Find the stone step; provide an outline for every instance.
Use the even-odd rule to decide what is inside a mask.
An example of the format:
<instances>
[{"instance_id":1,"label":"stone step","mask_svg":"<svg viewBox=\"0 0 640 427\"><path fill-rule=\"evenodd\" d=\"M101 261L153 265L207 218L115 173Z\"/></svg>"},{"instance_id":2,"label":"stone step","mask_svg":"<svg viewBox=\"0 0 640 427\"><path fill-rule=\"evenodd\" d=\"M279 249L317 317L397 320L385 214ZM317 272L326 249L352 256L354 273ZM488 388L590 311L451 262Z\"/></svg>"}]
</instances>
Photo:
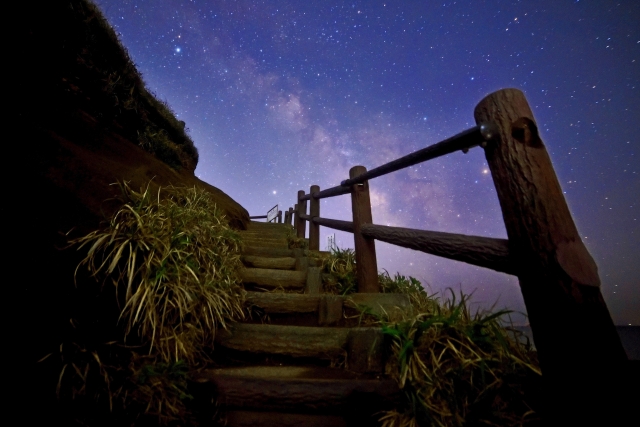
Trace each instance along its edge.
<instances>
[{"instance_id":1,"label":"stone step","mask_svg":"<svg viewBox=\"0 0 640 427\"><path fill-rule=\"evenodd\" d=\"M257 324L236 323L229 326L227 330L223 330L217 333L216 342L224 347L236 351L257 354L283 355L298 358L312 358L338 362L346 359L346 368L355 372L382 372L384 364L383 355L383 336L381 328L371 327L342 328L334 327L321 327Z\"/></svg>"},{"instance_id":2,"label":"stone step","mask_svg":"<svg viewBox=\"0 0 640 427\"><path fill-rule=\"evenodd\" d=\"M337 416L351 412L372 413L391 408L396 404L399 396L398 385L393 379L368 375L359 375L337 368L288 366L251 366L247 367L232 367L206 370L195 380L199 383L211 385L217 393L216 400L226 410L257 411L281 411L285 413L305 412L308 414ZM251 414L235 414L231 418L249 419ZM259 425L301 425L299 424L276 424L258 424Z\"/></svg>"},{"instance_id":3,"label":"stone step","mask_svg":"<svg viewBox=\"0 0 640 427\"><path fill-rule=\"evenodd\" d=\"M269 257L263 257L250 255L246 255L241 258L245 266L255 268L273 269L290 270L295 269L296 263L296 259L292 257L281 257L277 258Z\"/></svg>"},{"instance_id":4,"label":"stone step","mask_svg":"<svg viewBox=\"0 0 640 427\"><path fill-rule=\"evenodd\" d=\"M249 285L254 285L275 288L279 287L304 289L307 281L307 271L280 270L278 269L254 268L243 268L239 273L244 284Z\"/></svg>"}]
</instances>

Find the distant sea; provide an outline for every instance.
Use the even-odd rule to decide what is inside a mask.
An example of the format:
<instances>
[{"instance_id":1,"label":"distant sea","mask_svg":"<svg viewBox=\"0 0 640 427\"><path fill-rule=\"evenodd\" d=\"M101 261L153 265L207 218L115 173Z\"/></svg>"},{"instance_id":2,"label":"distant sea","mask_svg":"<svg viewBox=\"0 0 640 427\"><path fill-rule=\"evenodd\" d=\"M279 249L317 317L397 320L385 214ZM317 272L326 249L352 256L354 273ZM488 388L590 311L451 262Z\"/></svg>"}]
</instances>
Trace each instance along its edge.
<instances>
[{"instance_id":1,"label":"distant sea","mask_svg":"<svg viewBox=\"0 0 640 427\"><path fill-rule=\"evenodd\" d=\"M630 360L640 360L640 326L615 326L620 337L623 346ZM516 326L514 328L524 333L533 344L533 338L530 326Z\"/></svg>"}]
</instances>

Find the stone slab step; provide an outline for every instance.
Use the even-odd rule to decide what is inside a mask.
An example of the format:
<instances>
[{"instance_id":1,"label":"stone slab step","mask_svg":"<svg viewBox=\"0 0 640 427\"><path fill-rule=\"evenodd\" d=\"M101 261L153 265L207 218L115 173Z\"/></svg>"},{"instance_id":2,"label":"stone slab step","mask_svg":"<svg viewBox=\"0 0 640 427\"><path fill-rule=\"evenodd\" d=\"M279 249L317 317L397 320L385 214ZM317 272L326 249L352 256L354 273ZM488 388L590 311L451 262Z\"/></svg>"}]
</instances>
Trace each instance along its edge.
<instances>
[{"instance_id":1,"label":"stone slab step","mask_svg":"<svg viewBox=\"0 0 640 427\"><path fill-rule=\"evenodd\" d=\"M317 414L335 415L367 406L370 412L378 412L385 406L390 407L398 397L399 391L397 384L394 380L384 377L362 376L337 368L285 366L252 366L250 367L235 367L206 370L195 380L201 383L212 383L218 392L217 401L223 406L230 409L294 412L306 411Z\"/></svg>"},{"instance_id":2,"label":"stone slab step","mask_svg":"<svg viewBox=\"0 0 640 427\"><path fill-rule=\"evenodd\" d=\"M242 261L245 266L255 268L273 269L290 270L294 269L296 265L296 259L292 257L282 257L278 258L268 257L263 257L250 255L242 256Z\"/></svg>"},{"instance_id":3,"label":"stone slab step","mask_svg":"<svg viewBox=\"0 0 640 427\"><path fill-rule=\"evenodd\" d=\"M254 268L243 268L240 272L241 280L246 284L269 287L297 288L302 289L305 287L307 279L307 272L305 271L282 270L276 269Z\"/></svg>"}]
</instances>

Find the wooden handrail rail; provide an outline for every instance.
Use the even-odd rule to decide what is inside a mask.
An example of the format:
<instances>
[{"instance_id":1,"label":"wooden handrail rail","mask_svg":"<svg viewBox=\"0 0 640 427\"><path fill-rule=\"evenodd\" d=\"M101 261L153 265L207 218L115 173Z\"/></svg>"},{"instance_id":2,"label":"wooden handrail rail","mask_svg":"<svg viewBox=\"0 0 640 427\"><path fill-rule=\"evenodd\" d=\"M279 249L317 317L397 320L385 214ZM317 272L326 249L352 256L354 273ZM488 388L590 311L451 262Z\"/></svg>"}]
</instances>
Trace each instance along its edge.
<instances>
[{"instance_id":1,"label":"wooden handrail rail","mask_svg":"<svg viewBox=\"0 0 640 427\"><path fill-rule=\"evenodd\" d=\"M488 141L495 135L497 127L491 123L485 123L464 131L452 137L377 167L356 178L352 178L342 181L340 185L318 192L311 192L303 196L301 200L319 199L338 196L350 193L352 185L364 182L364 181L388 174L392 172L460 150L466 152L471 148L479 145L483 146Z\"/></svg>"},{"instance_id":2,"label":"wooden handrail rail","mask_svg":"<svg viewBox=\"0 0 640 427\"><path fill-rule=\"evenodd\" d=\"M516 275L518 271L516 264L510 255L507 239L501 239L440 232L369 224L362 226L361 231L364 236L389 243L394 245L408 248L450 259L455 260L509 274Z\"/></svg>"},{"instance_id":3,"label":"wooden handrail rail","mask_svg":"<svg viewBox=\"0 0 640 427\"><path fill-rule=\"evenodd\" d=\"M348 186L343 186L339 185L337 186L317 192L314 192L306 195L301 199L306 200L311 200L311 198L319 200L320 199L338 196L341 195L348 194L351 192L351 188Z\"/></svg>"},{"instance_id":4,"label":"wooden handrail rail","mask_svg":"<svg viewBox=\"0 0 640 427\"><path fill-rule=\"evenodd\" d=\"M361 232L364 236L395 245L478 266L513 275L517 275L518 271L515 262L510 255L507 240L487 237L405 228L385 226L374 224L366 224L361 226ZM353 222L317 217L306 216L308 220L319 225L338 230L353 233Z\"/></svg>"},{"instance_id":5,"label":"wooden handrail rail","mask_svg":"<svg viewBox=\"0 0 640 427\"><path fill-rule=\"evenodd\" d=\"M452 137L377 167L360 176L342 181L340 186L349 186L363 182L423 162L460 150L467 151L471 148L479 145L483 145L495 135L496 131L495 125L490 122L486 122L464 131Z\"/></svg>"},{"instance_id":6,"label":"wooden handrail rail","mask_svg":"<svg viewBox=\"0 0 640 427\"><path fill-rule=\"evenodd\" d=\"M322 218L318 217L315 217L311 220L316 224L330 228L352 233L353 233L353 222L331 219Z\"/></svg>"}]
</instances>

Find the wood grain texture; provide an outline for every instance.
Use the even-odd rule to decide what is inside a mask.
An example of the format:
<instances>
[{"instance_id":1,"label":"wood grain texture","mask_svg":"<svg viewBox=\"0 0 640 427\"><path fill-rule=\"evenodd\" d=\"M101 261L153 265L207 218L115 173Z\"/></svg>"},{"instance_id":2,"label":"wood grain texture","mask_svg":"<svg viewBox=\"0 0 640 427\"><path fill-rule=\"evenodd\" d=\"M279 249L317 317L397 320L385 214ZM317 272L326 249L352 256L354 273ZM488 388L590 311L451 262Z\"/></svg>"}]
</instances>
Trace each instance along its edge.
<instances>
[{"instance_id":1,"label":"wood grain texture","mask_svg":"<svg viewBox=\"0 0 640 427\"><path fill-rule=\"evenodd\" d=\"M326 227L343 231L353 233L353 222L332 219L320 218L314 218L313 221L315 223Z\"/></svg>"},{"instance_id":2,"label":"wood grain texture","mask_svg":"<svg viewBox=\"0 0 640 427\"><path fill-rule=\"evenodd\" d=\"M318 312L321 296L317 295L286 293L252 292L248 291L246 297L246 304L253 305L261 308L267 313L309 313Z\"/></svg>"},{"instance_id":3,"label":"wood grain texture","mask_svg":"<svg viewBox=\"0 0 640 427\"><path fill-rule=\"evenodd\" d=\"M250 255L246 255L241 257L243 264L248 267L257 268L276 269L287 270L291 270L295 268L296 263L296 259L292 257L263 257Z\"/></svg>"},{"instance_id":4,"label":"wood grain texture","mask_svg":"<svg viewBox=\"0 0 640 427\"><path fill-rule=\"evenodd\" d=\"M303 288L306 283L306 271L281 270L275 269L252 268L244 268L240 270L240 276L244 284L253 284L261 286L292 288Z\"/></svg>"},{"instance_id":5,"label":"wood grain texture","mask_svg":"<svg viewBox=\"0 0 640 427\"><path fill-rule=\"evenodd\" d=\"M515 275L517 271L509 255L508 240L440 232L419 230L370 224L363 224L361 228L362 235L396 245L463 262L497 271Z\"/></svg>"},{"instance_id":6,"label":"wood grain texture","mask_svg":"<svg viewBox=\"0 0 640 427\"><path fill-rule=\"evenodd\" d=\"M353 185L351 193L353 220L354 244L356 263L356 273L359 293L376 293L380 292L380 286L378 280L377 264L375 246L375 240L371 238L366 237L361 234L361 226L364 224L372 224L372 217L368 181L363 182L365 183ZM365 166L356 166L350 169L350 178L354 178L366 172Z\"/></svg>"},{"instance_id":7,"label":"wood grain texture","mask_svg":"<svg viewBox=\"0 0 640 427\"><path fill-rule=\"evenodd\" d=\"M345 355L350 329L346 328L295 326L281 325L236 323L229 326L228 331L222 331L216 335L216 341L228 348L236 350L257 353L279 354L297 357L312 357L320 359L331 359L340 357Z\"/></svg>"},{"instance_id":8,"label":"wood grain texture","mask_svg":"<svg viewBox=\"0 0 640 427\"><path fill-rule=\"evenodd\" d=\"M488 95L476 106L474 114L477 123L493 122L498 127L498 136L485 147L485 154L496 188L508 236L510 253L517 265L518 275L542 369L548 385L565 414L578 413L588 407L584 402L605 402L609 375L608 370L626 361L626 355L599 289L600 282L596 265L580 238L544 144L540 138L535 120L523 93L515 89L506 89Z\"/></svg>"}]
</instances>

